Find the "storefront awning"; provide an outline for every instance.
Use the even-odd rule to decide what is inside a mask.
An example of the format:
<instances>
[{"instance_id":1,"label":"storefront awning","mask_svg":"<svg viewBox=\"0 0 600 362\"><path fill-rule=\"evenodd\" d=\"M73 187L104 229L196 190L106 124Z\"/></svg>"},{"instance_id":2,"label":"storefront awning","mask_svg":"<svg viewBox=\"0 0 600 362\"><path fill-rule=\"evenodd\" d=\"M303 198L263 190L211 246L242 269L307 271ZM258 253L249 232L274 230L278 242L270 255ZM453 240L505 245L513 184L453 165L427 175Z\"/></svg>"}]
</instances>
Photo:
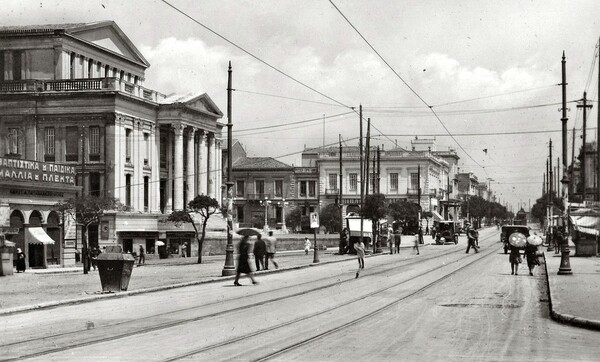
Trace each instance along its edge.
<instances>
[{"instance_id":1,"label":"storefront awning","mask_svg":"<svg viewBox=\"0 0 600 362\"><path fill-rule=\"evenodd\" d=\"M50 238L42 227L30 227L25 229L25 238L29 244L54 244L54 239Z\"/></svg>"},{"instance_id":2,"label":"storefront awning","mask_svg":"<svg viewBox=\"0 0 600 362\"><path fill-rule=\"evenodd\" d=\"M586 209L581 209L571 213L570 218L572 223L577 231L587 234L594 235L600 235L600 213L594 210Z\"/></svg>"}]
</instances>

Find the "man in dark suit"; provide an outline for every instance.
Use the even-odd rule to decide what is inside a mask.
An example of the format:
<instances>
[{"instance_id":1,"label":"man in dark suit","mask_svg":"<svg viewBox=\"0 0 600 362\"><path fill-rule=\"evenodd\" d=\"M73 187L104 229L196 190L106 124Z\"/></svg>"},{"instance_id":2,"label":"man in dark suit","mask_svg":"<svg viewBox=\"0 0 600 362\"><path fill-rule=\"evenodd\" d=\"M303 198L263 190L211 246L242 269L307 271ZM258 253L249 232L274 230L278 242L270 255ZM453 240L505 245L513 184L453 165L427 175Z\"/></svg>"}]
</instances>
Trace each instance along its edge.
<instances>
[{"instance_id":1,"label":"man in dark suit","mask_svg":"<svg viewBox=\"0 0 600 362\"><path fill-rule=\"evenodd\" d=\"M262 270L261 269L261 265L263 270L265 268L264 259L266 252L266 244L264 240L262 239L261 235L258 235L256 240L254 244L254 248L253 253L255 257L256 271Z\"/></svg>"},{"instance_id":2,"label":"man in dark suit","mask_svg":"<svg viewBox=\"0 0 600 362\"><path fill-rule=\"evenodd\" d=\"M468 240L468 245L466 251L467 255L468 254L471 247L474 249L475 253L478 253L477 238L478 240L477 230L473 229L470 223L468 223L467 226L467 232L466 232Z\"/></svg>"}]
</instances>

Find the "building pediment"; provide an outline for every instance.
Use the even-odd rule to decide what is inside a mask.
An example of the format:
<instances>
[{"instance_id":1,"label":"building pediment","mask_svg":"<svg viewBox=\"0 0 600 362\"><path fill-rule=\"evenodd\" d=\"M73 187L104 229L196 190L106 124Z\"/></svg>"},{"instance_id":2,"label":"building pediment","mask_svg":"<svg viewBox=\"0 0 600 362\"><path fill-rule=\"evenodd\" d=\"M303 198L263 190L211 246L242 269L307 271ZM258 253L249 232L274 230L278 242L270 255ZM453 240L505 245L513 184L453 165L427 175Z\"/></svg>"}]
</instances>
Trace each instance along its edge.
<instances>
[{"instance_id":1,"label":"building pediment","mask_svg":"<svg viewBox=\"0 0 600 362\"><path fill-rule=\"evenodd\" d=\"M104 21L102 22L82 24L66 28L65 32L76 38L92 44L96 46L117 54L136 63L142 64L147 67L150 65L148 62L121 29L112 21Z\"/></svg>"},{"instance_id":2,"label":"building pediment","mask_svg":"<svg viewBox=\"0 0 600 362\"><path fill-rule=\"evenodd\" d=\"M223 113L206 93L199 94L195 93L196 94L176 95L171 95L159 102L162 104L181 104L188 108L198 111L218 116L218 118L223 117Z\"/></svg>"}]
</instances>

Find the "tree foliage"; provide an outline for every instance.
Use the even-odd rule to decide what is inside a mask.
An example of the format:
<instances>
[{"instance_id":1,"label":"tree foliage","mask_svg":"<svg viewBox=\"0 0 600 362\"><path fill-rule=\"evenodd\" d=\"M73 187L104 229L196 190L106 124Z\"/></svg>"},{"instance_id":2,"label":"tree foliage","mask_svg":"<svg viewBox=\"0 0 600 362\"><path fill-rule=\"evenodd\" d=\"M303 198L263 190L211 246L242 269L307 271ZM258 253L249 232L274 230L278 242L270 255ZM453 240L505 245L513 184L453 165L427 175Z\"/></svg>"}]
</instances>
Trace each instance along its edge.
<instances>
[{"instance_id":1,"label":"tree foliage","mask_svg":"<svg viewBox=\"0 0 600 362\"><path fill-rule=\"evenodd\" d=\"M418 205L414 203L405 201L394 201L388 205L388 213L391 218L395 221L403 221L418 218L418 213L420 209Z\"/></svg>"},{"instance_id":2,"label":"tree foliage","mask_svg":"<svg viewBox=\"0 0 600 362\"><path fill-rule=\"evenodd\" d=\"M213 215L222 211L217 200L205 195L198 195L188 203L186 210L174 211L168 216L167 221L179 225L182 223L190 223L193 227L195 232L195 236L198 243L198 264L202 264L203 243L205 238L208 219ZM202 220L201 223L201 235L194 221L192 214L196 214L200 216Z\"/></svg>"},{"instance_id":3,"label":"tree foliage","mask_svg":"<svg viewBox=\"0 0 600 362\"><path fill-rule=\"evenodd\" d=\"M341 231L341 219L339 206L335 204L329 204L322 208L319 217L321 225L324 226L327 232L337 232Z\"/></svg>"},{"instance_id":4,"label":"tree foliage","mask_svg":"<svg viewBox=\"0 0 600 362\"><path fill-rule=\"evenodd\" d=\"M535 203L532 207L531 211L532 217L536 218L542 225L546 216L547 209L548 203L548 193L544 193L541 198L538 198ZM553 192L551 197L552 205L557 209L564 212L564 206L561 199Z\"/></svg>"},{"instance_id":5,"label":"tree foliage","mask_svg":"<svg viewBox=\"0 0 600 362\"><path fill-rule=\"evenodd\" d=\"M99 223L101 218L106 211L118 209L123 207L116 198L87 195L71 198L65 201L59 202L53 206L57 211L74 219L76 223L82 225L82 262L84 275L88 273L90 267L88 257L88 242L87 237L88 233L88 229L90 225Z\"/></svg>"},{"instance_id":6,"label":"tree foliage","mask_svg":"<svg viewBox=\"0 0 600 362\"><path fill-rule=\"evenodd\" d=\"M301 227L302 223L302 213L299 207L294 208L290 210L290 211L286 216L286 227L287 227L293 230L297 230Z\"/></svg>"}]
</instances>

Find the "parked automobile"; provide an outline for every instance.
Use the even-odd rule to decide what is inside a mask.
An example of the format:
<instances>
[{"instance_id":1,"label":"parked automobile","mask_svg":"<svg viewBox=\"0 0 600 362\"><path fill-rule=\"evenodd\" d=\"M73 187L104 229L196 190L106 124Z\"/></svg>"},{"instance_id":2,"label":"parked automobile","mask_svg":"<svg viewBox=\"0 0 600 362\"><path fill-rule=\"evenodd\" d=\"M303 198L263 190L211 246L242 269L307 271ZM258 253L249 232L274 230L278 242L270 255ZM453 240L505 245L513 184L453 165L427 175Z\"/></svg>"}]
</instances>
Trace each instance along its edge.
<instances>
[{"instance_id":1,"label":"parked automobile","mask_svg":"<svg viewBox=\"0 0 600 362\"><path fill-rule=\"evenodd\" d=\"M522 233L526 237L530 236L530 229L528 226L520 225L503 225L501 231L500 240L504 245L504 253L507 254L509 249L508 239L510 235L516 232Z\"/></svg>"}]
</instances>

